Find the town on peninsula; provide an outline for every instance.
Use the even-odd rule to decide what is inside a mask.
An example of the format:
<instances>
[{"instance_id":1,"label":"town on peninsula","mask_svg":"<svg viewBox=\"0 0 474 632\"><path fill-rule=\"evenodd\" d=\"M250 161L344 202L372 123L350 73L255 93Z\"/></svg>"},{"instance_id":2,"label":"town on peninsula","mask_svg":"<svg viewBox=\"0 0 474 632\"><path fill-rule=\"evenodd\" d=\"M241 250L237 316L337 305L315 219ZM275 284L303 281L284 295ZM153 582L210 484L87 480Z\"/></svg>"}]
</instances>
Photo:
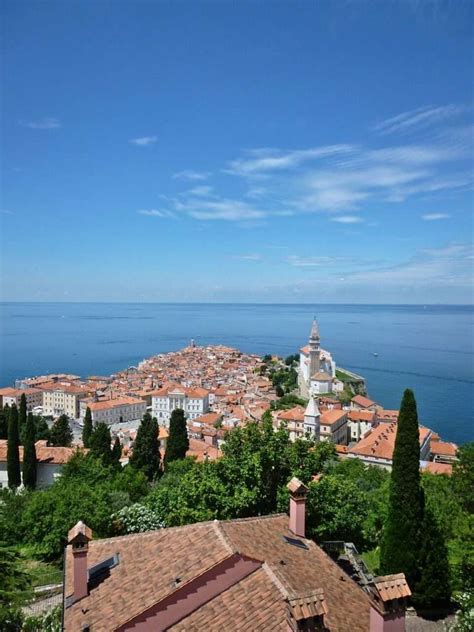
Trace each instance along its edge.
<instances>
[{"instance_id":1,"label":"town on peninsula","mask_svg":"<svg viewBox=\"0 0 474 632\"><path fill-rule=\"evenodd\" d=\"M389 632L451 630L467 631L470 627L455 627L470 616L470 593L464 592L473 563L463 540L469 528L469 494L465 487L472 468L472 449L445 442L431 429L418 423L414 393L406 389L399 410L389 410L368 397L364 378L338 366L330 351L321 348L319 326L314 318L306 345L286 358L248 354L223 345L201 346L192 341L181 351L155 355L110 376L57 374L21 378L0 390L0 521L6 543L13 547L9 560L23 587L22 596L14 592L0 621L5 630L118 632L128 630L249 630ZM402 552L412 536L416 566ZM449 553L438 525L450 525ZM400 505L397 489L409 490L410 504ZM440 504L436 521L431 513L434 500Z\"/></svg>"}]
</instances>

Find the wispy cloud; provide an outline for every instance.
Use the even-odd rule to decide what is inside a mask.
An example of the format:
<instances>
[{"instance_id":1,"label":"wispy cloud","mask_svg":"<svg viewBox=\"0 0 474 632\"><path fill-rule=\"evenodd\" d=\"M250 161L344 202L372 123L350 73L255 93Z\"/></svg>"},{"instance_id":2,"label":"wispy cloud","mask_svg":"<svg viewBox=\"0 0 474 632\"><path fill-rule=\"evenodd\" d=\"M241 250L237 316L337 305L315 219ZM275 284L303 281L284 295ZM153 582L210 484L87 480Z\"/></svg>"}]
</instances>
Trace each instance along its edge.
<instances>
[{"instance_id":1,"label":"wispy cloud","mask_svg":"<svg viewBox=\"0 0 474 632\"><path fill-rule=\"evenodd\" d=\"M139 137L132 139L129 140L129 143L138 146L142 147L149 146L157 142L157 137L155 136L145 136L143 137Z\"/></svg>"},{"instance_id":2,"label":"wispy cloud","mask_svg":"<svg viewBox=\"0 0 474 632\"><path fill-rule=\"evenodd\" d=\"M240 255L233 255L232 258L234 259L246 261L261 261L263 257L259 254L242 254Z\"/></svg>"},{"instance_id":3,"label":"wispy cloud","mask_svg":"<svg viewBox=\"0 0 474 632\"><path fill-rule=\"evenodd\" d=\"M363 219L361 217L353 215L343 215L341 216L337 215L339 216L334 216L330 218L331 221L344 224L354 224L363 222Z\"/></svg>"},{"instance_id":4,"label":"wispy cloud","mask_svg":"<svg viewBox=\"0 0 474 632\"><path fill-rule=\"evenodd\" d=\"M319 267L331 265L342 260L337 257L324 256L304 257L297 255L290 255L284 260L289 264L294 267L309 268L315 267Z\"/></svg>"},{"instance_id":5,"label":"wispy cloud","mask_svg":"<svg viewBox=\"0 0 474 632\"><path fill-rule=\"evenodd\" d=\"M137 211L137 213L142 215L154 217L165 218L174 218L176 217L174 213L173 212L169 210L147 209L142 209Z\"/></svg>"},{"instance_id":6,"label":"wispy cloud","mask_svg":"<svg viewBox=\"0 0 474 632\"><path fill-rule=\"evenodd\" d=\"M392 117L379 122L373 126L372 130L384 135L401 132L406 132L430 126L465 112L466 108L462 106L451 104L441 106L426 106L404 112Z\"/></svg>"},{"instance_id":7,"label":"wispy cloud","mask_svg":"<svg viewBox=\"0 0 474 632\"><path fill-rule=\"evenodd\" d=\"M13 215L13 212L9 210L5 209L1 209L0 212L0 214L9 215Z\"/></svg>"},{"instance_id":8,"label":"wispy cloud","mask_svg":"<svg viewBox=\"0 0 474 632\"><path fill-rule=\"evenodd\" d=\"M35 121L20 121L20 125L27 127L31 129L40 130L49 130L61 128L62 126L61 122L56 118L50 117L46 117Z\"/></svg>"},{"instance_id":9,"label":"wispy cloud","mask_svg":"<svg viewBox=\"0 0 474 632\"><path fill-rule=\"evenodd\" d=\"M174 173L172 177L175 179L193 181L201 181L205 180L209 178L211 174L209 172L205 172L190 170L185 170Z\"/></svg>"},{"instance_id":10,"label":"wispy cloud","mask_svg":"<svg viewBox=\"0 0 474 632\"><path fill-rule=\"evenodd\" d=\"M421 216L423 220L428 221L434 221L438 220L447 219L451 217L449 214L443 213L426 213L428 214L424 214Z\"/></svg>"},{"instance_id":11,"label":"wispy cloud","mask_svg":"<svg viewBox=\"0 0 474 632\"><path fill-rule=\"evenodd\" d=\"M353 147L349 145L332 145L307 149L286 151L278 149L255 149L248 152L253 157L246 159L238 159L229 162L226 172L235 175L246 176L259 175L271 171L291 169L296 167L305 162L353 151Z\"/></svg>"},{"instance_id":12,"label":"wispy cloud","mask_svg":"<svg viewBox=\"0 0 474 632\"><path fill-rule=\"evenodd\" d=\"M202 196L206 197L212 195L213 191L213 187L205 185L201 185L193 188L188 191L188 193L194 196Z\"/></svg>"},{"instance_id":13,"label":"wispy cloud","mask_svg":"<svg viewBox=\"0 0 474 632\"><path fill-rule=\"evenodd\" d=\"M199 200L199 202L191 200L183 202L175 201L174 206L175 210L184 212L195 219L206 220L243 221L261 219L267 216L267 212L263 210L256 208L242 201L232 199L220 198L215 200L207 199Z\"/></svg>"}]
</instances>

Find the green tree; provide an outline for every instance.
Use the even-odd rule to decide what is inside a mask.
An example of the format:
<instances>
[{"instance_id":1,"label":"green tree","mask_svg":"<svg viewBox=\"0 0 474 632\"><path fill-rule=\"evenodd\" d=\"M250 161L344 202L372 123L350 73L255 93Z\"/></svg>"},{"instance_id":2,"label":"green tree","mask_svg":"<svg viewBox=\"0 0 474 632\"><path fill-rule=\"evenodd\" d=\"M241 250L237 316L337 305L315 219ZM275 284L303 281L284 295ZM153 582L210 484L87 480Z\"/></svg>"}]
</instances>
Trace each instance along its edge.
<instances>
[{"instance_id":1,"label":"green tree","mask_svg":"<svg viewBox=\"0 0 474 632\"><path fill-rule=\"evenodd\" d=\"M112 462L111 435L109 426L104 422L98 422L95 426L89 438L89 448L92 455L97 458L100 458L105 465L110 465Z\"/></svg>"},{"instance_id":2,"label":"green tree","mask_svg":"<svg viewBox=\"0 0 474 632\"><path fill-rule=\"evenodd\" d=\"M322 477L320 481L310 483L307 501L307 530L310 537L315 537L318 541L331 540L341 540L354 543L360 549L364 548L365 542L364 526L369 506L367 495L353 482L342 477L329 474Z\"/></svg>"},{"instance_id":3,"label":"green tree","mask_svg":"<svg viewBox=\"0 0 474 632\"><path fill-rule=\"evenodd\" d=\"M23 470L23 483L26 488L32 490L36 488L37 472L37 461L35 443L35 423L32 413L28 413L24 436Z\"/></svg>"},{"instance_id":4,"label":"green tree","mask_svg":"<svg viewBox=\"0 0 474 632\"><path fill-rule=\"evenodd\" d=\"M24 435L26 427L27 417L27 406L26 397L23 392L20 398L19 412L18 425L19 429L20 443L23 444L24 442Z\"/></svg>"},{"instance_id":5,"label":"green tree","mask_svg":"<svg viewBox=\"0 0 474 632\"><path fill-rule=\"evenodd\" d=\"M13 404L9 411L8 420L8 435L7 458L7 463L8 483L9 487L13 489L19 487L21 483L20 459L19 454L19 438L18 415L18 410L15 404Z\"/></svg>"},{"instance_id":6,"label":"green tree","mask_svg":"<svg viewBox=\"0 0 474 632\"><path fill-rule=\"evenodd\" d=\"M419 607L426 608L445 606L449 604L451 594L450 583L450 575L447 550L444 536L438 523L435 513L428 502L425 506L423 519L421 525L421 540L418 561L419 577L413 587L412 596L413 603Z\"/></svg>"},{"instance_id":7,"label":"green tree","mask_svg":"<svg viewBox=\"0 0 474 632\"><path fill-rule=\"evenodd\" d=\"M452 478L453 486L456 495L462 504L465 510L470 513L474 513L474 442L469 442L460 447L457 454L458 460L454 465Z\"/></svg>"},{"instance_id":8,"label":"green tree","mask_svg":"<svg viewBox=\"0 0 474 632\"><path fill-rule=\"evenodd\" d=\"M189 443L185 415L183 409L175 409L171 415L169 430L169 438L168 436L164 462L166 467L171 461L179 459L184 459L189 448Z\"/></svg>"},{"instance_id":9,"label":"green tree","mask_svg":"<svg viewBox=\"0 0 474 632\"><path fill-rule=\"evenodd\" d=\"M420 458L419 431L416 401L412 391L408 388L404 393L400 409L391 476L388 515L384 530L381 549L381 569L384 574L389 574L403 572L410 586L414 586L418 576L418 559L420 544L420 525L423 517L419 462Z\"/></svg>"},{"instance_id":10,"label":"green tree","mask_svg":"<svg viewBox=\"0 0 474 632\"><path fill-rule=\"evenodd\" d=\"M20 609L30 595L30 579L27 573L23 570L24 566L18 552L14 549L7 546L2 542L0 542L0 629L4 632L20 632L22 629L22 617Z\"/></svg>"},{"instance_id":11,"label":"green tree","mask_svg":"<svg viewBox=\"0 0 474 632\"><path fill-rule=\"evenodd\" d=\"M82 434L82 438L83 444L85 448L90 448L89 443L91 435L93 431L93 425L91 411L89 407L87 407L84 419L84 424Z\"/></svg>"},{"instance_id":12,"label":"green tree","mask_svg":"<svg viewBox=\"0 0 474 632\"><path fill-rule=\"evenodd\" d=\"M122 454L122 446L120 440L118 436L116 436L113 444L111 456L111 460L113 465L120 468L121 466L120 461Z\"/></svg>"},{"instance_id":13,"label":"green tree","mask_svg":"<svg viewBox=\"0 0 474 632\"><path fill-rule=\"evenodd\" d=\"M140 471L144 472L148 480L152 481L160 475L160 463L159 440L158 435L159 431L156 419L153 419L149 413L145 413L138 429L135 441L133 447L133 452L130 461L131 466Z\"/></svg>"},{"instance_id":14,"label":"green tree","mask_svg":"<svg viewBox=\"0 0 474 632\"><path fill-rule=\"evenodd\" d=\"M2 408L0 408L0 439L4 440L8 438L8 417L10 408L7 404Z\"/></svg>"},{"instance_id":15,"label":"green tree","mask_svg":"<svg viewBox=\"0 0 474 632\"><path fill-rule=\"evenodd\" d=\"M55 421L51 429L50 436L50 441L51 445L56 446L70 447L73 439L73 434L70 428L69 421L67 415L63 414Z\"/></svg>"},{"instance_id":16,"label":"green tree","mask_svg":"<svg viewBox=\"0 0 474 632\"><path fill-rule=\"evenodd\" d=\"M44 417L34 415L35 428L35 432L36 440L46 440L48 443L50 439L50 431L47 423Z\"/></svg>"}]
</instances>

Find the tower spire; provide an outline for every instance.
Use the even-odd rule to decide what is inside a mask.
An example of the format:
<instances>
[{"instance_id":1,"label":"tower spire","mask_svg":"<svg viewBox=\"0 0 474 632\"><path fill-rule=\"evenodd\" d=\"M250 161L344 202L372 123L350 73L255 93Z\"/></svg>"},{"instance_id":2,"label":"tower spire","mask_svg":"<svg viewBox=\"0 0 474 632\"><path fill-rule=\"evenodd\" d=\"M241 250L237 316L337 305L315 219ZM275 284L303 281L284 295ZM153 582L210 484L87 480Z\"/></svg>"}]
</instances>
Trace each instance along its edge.
<instances>
[{"instance_id":1,"label":"tower spire","mask_svg":"<svg viewBox=\"0 0 474 632\"><path fill-rule=\"evenodd\" d=\"M318 339L320 338L318 325L316 320L316 316L314 316L311 329L310 335L310 339Z\"/></svg>"}]
</instances>

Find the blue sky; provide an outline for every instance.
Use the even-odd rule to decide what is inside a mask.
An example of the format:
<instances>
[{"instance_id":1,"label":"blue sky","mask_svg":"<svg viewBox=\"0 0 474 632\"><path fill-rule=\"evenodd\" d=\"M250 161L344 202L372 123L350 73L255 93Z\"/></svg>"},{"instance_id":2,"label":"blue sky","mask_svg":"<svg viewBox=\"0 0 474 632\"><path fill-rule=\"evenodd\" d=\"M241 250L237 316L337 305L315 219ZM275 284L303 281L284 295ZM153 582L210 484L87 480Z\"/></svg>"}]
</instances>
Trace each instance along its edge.
<instances>
[{"instance_id":1,"label":"blue sky","mask_svg":"<svg viewBox=\"0 0 474 632\"><path fill-rule=\"evenodd\" d=\"M471 303L473 263L473 93L472 4L468 2L338 2L4 2L1 229L3 300L62 301L165 301L399 303Z\"/></svg>"}]
</instances>

